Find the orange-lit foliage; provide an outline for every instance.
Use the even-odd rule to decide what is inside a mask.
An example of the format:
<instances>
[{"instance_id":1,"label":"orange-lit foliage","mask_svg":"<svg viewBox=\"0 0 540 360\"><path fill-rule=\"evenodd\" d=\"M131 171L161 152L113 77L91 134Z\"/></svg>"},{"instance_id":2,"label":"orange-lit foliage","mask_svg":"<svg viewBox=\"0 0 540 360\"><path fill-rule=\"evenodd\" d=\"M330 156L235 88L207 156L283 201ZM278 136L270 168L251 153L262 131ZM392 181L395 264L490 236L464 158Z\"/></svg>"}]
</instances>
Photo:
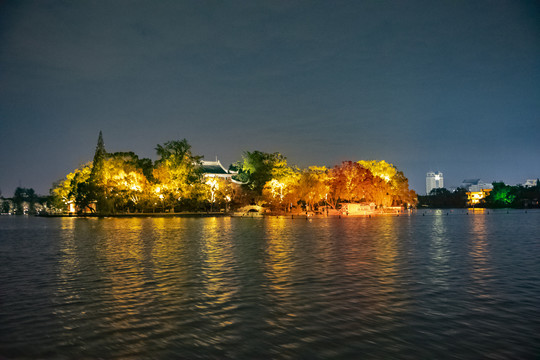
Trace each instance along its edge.
<instances>
[{"instance_id":1,"label":"orange-lit foliage","mask_svg":"<svg viewBox=\"0 0 540 360\"><path fill-rule=\"evenodd\" d=\"M345 161L339 166L335 166L330 173L330 190L328 198L328 202L332 207L336 208L339 201L354 202L359 202L365 200L371 189L370 188L373 184L373 176L371 172L357 163L350 161Z\"/></svg>"}]
</instances>

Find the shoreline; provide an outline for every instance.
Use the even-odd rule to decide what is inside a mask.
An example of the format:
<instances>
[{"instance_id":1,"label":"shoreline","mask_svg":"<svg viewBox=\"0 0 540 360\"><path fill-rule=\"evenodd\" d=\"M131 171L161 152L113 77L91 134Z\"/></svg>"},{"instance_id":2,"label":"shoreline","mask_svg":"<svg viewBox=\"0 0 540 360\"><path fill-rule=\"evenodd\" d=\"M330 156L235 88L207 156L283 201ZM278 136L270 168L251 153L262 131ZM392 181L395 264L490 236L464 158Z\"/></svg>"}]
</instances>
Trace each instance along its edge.
<instances>
[{"instance_id":1,"label":"shoreline","mask_svg":"<svg viewBox=\"0 0 540 360\"><path fill-rule=\"evenodd\" d=\"M336 214L326 215L322 214L288 213L267 213L263 214L257 213L234 213L212 212L180 212L178 213L137 213L115 214L36 214L35 217L55 217L78 218L133 218L137 217L142 218L153 217L157 218L166 217L170 218L175 217L195 218L214 217L256 218L273 217L279 218L298 219L327 218L366 218L382 216L391 216L410 215L414 212L386 213L360 214L354 215Z\"/></svg>"},{"instance_id":2,"label":"shoreline","mask_svg":"<svg viewBox=\"0 0 540 360\"><path fill-rule=\"evenodd\" d=\"M214 217L247 218L264 218L301 219L307 220L312 219L334 218L338 219L355 218L370 218L392 216L392 217L409 216L423 216L438 215L453 215L496 214L522 212L526 213L530 210L533 214L537 209L516 209L510 208L498 209L472 208L464 209L460 208L446 209L440 208L438 209L414 209L409 211L393 212L377 212L370 214L356 214L352 215L340 214L331 214L327 215L323 214L289 213L266 213L262 214L258 213L222 212L190 212L168 213L136 213L114 214L46 214L24 215L22 216L30 216L52 218L58 217L73 218L175 218L201 218Z\"/></svg>"}]
</instances>

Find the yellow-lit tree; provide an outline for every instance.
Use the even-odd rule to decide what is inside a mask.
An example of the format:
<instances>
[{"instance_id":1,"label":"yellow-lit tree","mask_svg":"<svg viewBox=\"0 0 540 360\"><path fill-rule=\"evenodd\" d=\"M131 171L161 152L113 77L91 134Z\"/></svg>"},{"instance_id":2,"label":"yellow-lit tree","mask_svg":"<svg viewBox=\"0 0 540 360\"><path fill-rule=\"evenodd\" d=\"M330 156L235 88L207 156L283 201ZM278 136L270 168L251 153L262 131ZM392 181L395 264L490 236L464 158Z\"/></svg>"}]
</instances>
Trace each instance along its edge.
<instances>
[{"instance_id":1,"label":"yellow-lit tree","mask_svg":"<svg viewBox=\"0 0 540 360\"><path fill-rule=\"evenodd\" d=\"M372 172L374 176L384 180L385 184L379 180L375 179L373 183L373 187L370 194L370 199L380 206L385 206L411 204L415 205L417 200L416 192L409 190L408 181L404 174L393 165L383 160L379 161L375 160L366 161L362 160L357 162Z\"/></svg>"},{"instance_id":2,"label":"yellow-lit tree","mask_svg":"<svg viewBox=\"0 0 540 360\"><path fill-rule=\"evenodd\" d=\"M375 160L361 160L357 162L365 168L371 171L374 176L379 177L383 179L388 182L396 175L397 171L396 167L392 164L388 163L383 160L379 161Z\"/></svg>"},{"instance_id":3,"label":"yellow-lit tree","mask_svg":"<svg viewBox=\"0 0 540 360\"><path fill-rule=\"evenodd\" d=\"M392 193L393 197L393 204L397 206L415 206L418 201L417 195L415 191L409 189L408 180L405 176L403 172L397 171L396 175L392 179L391 184L393 191Z\"/></svg>"},{"instance_id":4,"label":"yellow-lit tree","mask_svg":"<svg viewBox=\"0 0 540 360\"><path fill-rule=\"evenodd\" d=\"M157 153L160 157L153 172L154 177L160 185L160 196L162 196L162 201L174 211L174 206L182 199L190 199L200 198L204 193L204 187L202 181L201 157L192 154L191 148L186 139L179 141L171 141L167 142L163 145L158 145L156 149Z\"/></svg>"},{"instance_id":5,"label":"yellow-lit tree","mask_svg":"<svg viewBox=\"0 0 540 360\"><path fill-rule=\"evenodd\" d=\"M330 190L328 169L325 167L312 166L307 169L302 171L298 179L295 189L298 198L306 203L309 210L313 210L316 204L326 200Z\"/></svg>"},{"instance_id":6,"label":"yellow-lit tree","mask_svg":"<svg viewBox=\"0 0 540 360\"><path fill-rule=\"evenodd\" d=\"M287 210L290 210L292 206L296 205L299 199L295 190L300 176L299 170L295 167L288 166L285 158L281 157L275 162L271 172L272 180L267 181L263 189L263 199L274 208L282 208L285 206Z\"/></svg>"},{"instance_id":7,"label":"yellow-lit tree","mask_svg":"<svg viewBox=\"0 0 540 360\"><path fill-rule=\"evenodd\" d=\"M366 196L366 200L375 203L379 207L387 207L392 205L393 198L392 193L392 189L389 183L383 177L375 176L372 179L372 183L367 187Z\"/></svg>"},{"instance_id":8,"label":"yellow-lit tree","mask_svg":"<svg viewBox=\"0 0 540 360\"><path fill-rule=\"evenodd\" d=\"M69 204L71 203L78 206L85 206L85 203L81 201L82 198L86 197L86 190L88 187L90 176L92 169L92 162L86 164L66 175L65 179L60 181L54 185L50 191L55 209L67 210ZM76 203L81 200L79 204Z\"/></svg>"},{"instance_id":9,"label":"yellow-lit tree","mask_svg":"<svg viewBox=\"0 0 540 360\"><path fill-rule=\"evenodd\" d=\"M136 210L141 210L140 203L151 193L150 188L150 184L144 174L142 169L138 166L138 157L131 153L116 153L108 156L108 158L103 162L101 184L105 190L107 198L111 203L112 207L115 211L123 211L131 209Z\"/></svg>"},{"instance_id":10,"label":"yellow-lit tree","mask_svg":"<svg viewBox=\"0 0 540 360\"><path fill-rule=\"evenodd\" d=\"M205 190L205 200L209 202L212 210L223 208L227 210L232 202L236 201L240 187L239 185L235 184L229 179L218 177L206 177L204 182Z\"/></svg>"}]
</instances>

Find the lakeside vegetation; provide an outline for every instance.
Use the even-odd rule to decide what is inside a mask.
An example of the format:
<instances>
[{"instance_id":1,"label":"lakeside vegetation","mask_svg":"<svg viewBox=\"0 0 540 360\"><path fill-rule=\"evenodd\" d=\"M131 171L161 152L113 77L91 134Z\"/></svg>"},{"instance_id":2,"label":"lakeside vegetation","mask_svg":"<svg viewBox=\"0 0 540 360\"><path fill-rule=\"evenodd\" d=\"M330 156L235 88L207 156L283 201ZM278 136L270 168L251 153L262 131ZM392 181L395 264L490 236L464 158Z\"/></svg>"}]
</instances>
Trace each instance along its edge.
<instances>
[{"instance_id":1,"label":"lakeside vegetation","mask_svg":"<svg viewBox=\"0 0 540 360\"><path fill-rule=\"evenodd\" d=\"M478 208L540 208L539 200L540 198L540 181L537 181L535 186L526 187L521 185L514 185L516 186L507 185L503 182L493 182L493 188L486 197L482 199L474 206ZM438 188L431 191L430 195L424 196L418 196L418 206L432 208L463 208L470 207L467 194L467 190L463 188L459 188L452 192L444 188Z\"/></svg>"},{"instance_id":2,"label":"lakeside vegetation","mask_svg":"<svg viewBox=\"0 0 540 360\"><path fill-rule=\"evenodd\" d=\"M70 206L80 213L98 213L102 214L232 210L247 205L261 205L273 211L314 211L320 206L338 208L343 202L374 202L378 208L393 206L413 207L417 200L416 193L409 189L408 178L394 166L384 161L346 161L331 168L323 166L313 166L303 169L288 164L286 157L278 153L267 153L259 151L243 152L242 159L231 165L229 169L233 176L226 178L205 174L201 163L202 157L194 154L187 140L170 141L156 147L157 160L140 158L133 152L107 153L100 133L93 161L79 167L54 184L50 192L50 204L58 212L66 212Z\"/></svg>"}]
</instances>

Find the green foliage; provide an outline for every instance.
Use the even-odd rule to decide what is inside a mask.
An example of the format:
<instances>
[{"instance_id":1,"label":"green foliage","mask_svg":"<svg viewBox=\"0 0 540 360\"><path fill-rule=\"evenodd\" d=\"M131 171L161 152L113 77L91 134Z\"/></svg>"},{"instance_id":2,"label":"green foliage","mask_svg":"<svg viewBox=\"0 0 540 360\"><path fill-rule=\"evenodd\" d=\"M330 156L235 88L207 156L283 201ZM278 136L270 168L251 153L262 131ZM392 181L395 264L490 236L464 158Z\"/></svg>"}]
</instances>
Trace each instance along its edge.
<instances>
[{"instance_id":1,"label":"green foliage","mask_svg":"<svg viewBox=\"0 0 540 360\"><path fill-rule=\"evenodd\" d=\"M513 186L507 185L502 182L494 182L492 190L485 200L485 206L492 208L503 208L507 207L516 208L529 208L533 207L536 208L540 207L539 201L540 199L540 185L539 181L535 186L528 187L524 187L520 185Z\"/></svg>"},{"instance_id":2,"label":"green foliage","mask_svg":"<svg viewBox=\"0 0 540 360\"><path fill-rule=\"evenodd\" d=\"M517 205L513 202L516 200L517 194L521 190L520 187L515 187L507 185L502 182L493 182L493 188L489 195L485 198L486 206L489 207L496 208L513 207Z\"/></svg>"},{"instance_id":3,"label":"green foliage","mask_svg":"<svg viewBox=\"0 0 540 360\"><path fill-rule=\"evenodd\" d=\"M282 177L287 170L288 172L286 158L279 153L267 153L256 150L252 152L247 151L242 155L243 160L237 163L236 165L239 170L239 174L235 177L240 181L247 183L247 187L257 195L261 195L265 185L274 177Z\"/></svg>"},{"instance_id":4,"label":"green foliage","mask_svg":"<svg viewBox=\"0 0 540 360\"><path fill-rule=\"evenodd\" d=\"M99 182L101 178L103 169L103 165L105 160L107 156L107 152L106 152L103 139L101 130L98 137L98 142L96 148L92 164L93 164L92 171L91 175L92 181L96 181Z\"/></svg>"}]
</instances>

